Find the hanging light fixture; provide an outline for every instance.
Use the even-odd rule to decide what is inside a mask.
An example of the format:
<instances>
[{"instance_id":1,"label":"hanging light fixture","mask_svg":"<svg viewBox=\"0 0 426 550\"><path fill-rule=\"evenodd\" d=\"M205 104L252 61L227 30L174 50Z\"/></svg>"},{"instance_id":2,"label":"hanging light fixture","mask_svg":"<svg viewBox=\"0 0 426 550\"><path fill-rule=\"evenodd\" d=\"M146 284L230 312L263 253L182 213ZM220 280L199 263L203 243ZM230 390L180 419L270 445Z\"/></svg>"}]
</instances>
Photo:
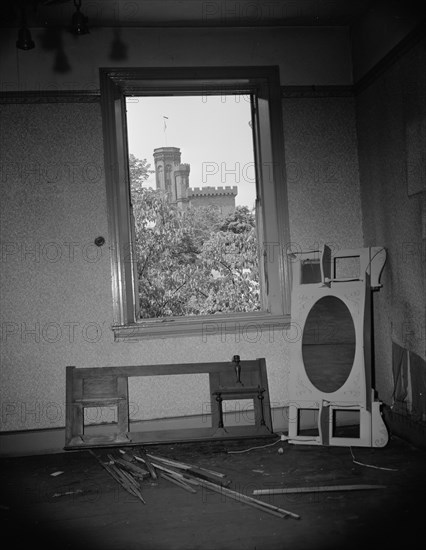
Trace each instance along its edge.
<instances>
[{"instance_id":1,"label":"hanging light fixture","mask_svg":"<svg viewBox=\"0 0 426 550\"><path fill-rule=\"evenodd\" d=\"M84 16L80 11L81 5L81 0L74 0L74 4L76 8L76 12L73 14L72 19L71 30L74 34L79 35L89 34L88 17Z\"/></svg>"},{"instance_id":2,"label":"hanging light fixture","mask_svg":"<svg viewBox=\"0 0 426 550\"><path fill-rule=\"evenodd\" d=\"M21 26L18 32L18 39L16 43L16 46L18 49L27 50L33 49L35 47L35 43L32 39L30 31L27 26L26 16L26 12L25 7L22 7L21 14Z\"/></svg>"}]
</instances>

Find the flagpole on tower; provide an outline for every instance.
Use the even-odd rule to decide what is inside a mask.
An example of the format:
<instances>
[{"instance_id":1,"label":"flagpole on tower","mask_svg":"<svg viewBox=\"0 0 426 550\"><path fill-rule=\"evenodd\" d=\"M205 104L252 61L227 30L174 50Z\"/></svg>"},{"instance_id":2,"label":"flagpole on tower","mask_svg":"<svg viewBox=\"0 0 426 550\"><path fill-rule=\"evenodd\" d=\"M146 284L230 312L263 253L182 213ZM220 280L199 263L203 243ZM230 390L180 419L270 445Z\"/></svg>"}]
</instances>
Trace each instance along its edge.
<instances>
[{"instance_id":1,"label":"flagpole on tower","mask_svg":"<svg viewBox=\"0 0 426 550\"><path fill-rule=\"evenodd\" d=\"M167 122L168 118L167 116L163 116L163 120L164 124L163 129L165 137L165 145L167 148L167 131L166 133L167 127Z\"/></svg>"}]
</instances>

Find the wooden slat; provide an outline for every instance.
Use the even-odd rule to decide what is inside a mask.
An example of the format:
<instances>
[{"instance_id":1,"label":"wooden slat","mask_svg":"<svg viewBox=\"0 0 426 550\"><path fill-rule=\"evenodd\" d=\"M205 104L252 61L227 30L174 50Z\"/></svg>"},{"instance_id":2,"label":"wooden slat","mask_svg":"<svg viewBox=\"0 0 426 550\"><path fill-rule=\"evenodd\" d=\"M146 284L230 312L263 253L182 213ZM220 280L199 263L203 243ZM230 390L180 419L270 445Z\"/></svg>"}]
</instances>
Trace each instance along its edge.
<instances>
[{"instance_id":1,"label":"wooden slat","mask_svg":"<svg viewBox=\"0 0 426 550\"><path fill-rule=\"evenodd\" d=\"M174 460L147 453L148 457L165 464L176 468L184 470L188 470L195 469L203 472L203 471L213 476L217 477L222 478L226 477L226 474L218 472L198 466L193 466L189 464Z\"/></svg>"},{"instance_id":2,"label":"wooden slat","mask_svg":"<svg viewBox=\"0 0 426 550\"><path fill-rule=\"evenodd\" d=\"M252 495L265 495L284 494L301 493L324 492L347 491L363 490L367 490L382 489L387 487L383 485L376 485L360 484L358 485L348 485L326 486L298 487L288 488L282 488L264 489L254 490Z\"/></svg>"},{"instance_id":3,"label":"wooden slat","mask_svg":"<svg viewBox=\"0 0 426 550\"><path fill-rule=\"evenodd\" d=\"M192 493L196 493L198 491L183 481L181 480L169 473L168 474L164 473L161 473L160 476L161 477L184 489L185 490Z\"/></svg>"},{"instance_id":4,"label":"wooden slat","mask_svg":"<svg viewBox=\"0 0 426 550\"><path fill-rule=\"evenodd\" d=\"M102 407L114 405L118 405L121 401L122 402L126 403L126 398L122 397L123 398L115 397L106 397L102 398L89 398L75 399L74 402L86 407Z\"/></svg>"},{"instance_id":5,"label":"wooden slat","mask_svg":"<svg viewBox=\"0 0 426 550\"><path fill-rule=\"evenodd\" d=\"M130 430L129 420L129 411L128 388L128 381L127 377L121 376L117 378L117 390L120 397L120 400L117 407L118 427L119 433L124 434Z\"/></svg>"},{"instance_id":6,"label":"wooden slat","mask_svg":"<svg viewBox=\"0 0 426 550\"><path fill-rule=\"evenodd\" d=\"M224 496L227 496L239 502L253 506L273 515L276 515L283 518L288 516L299 520L299 515L292 512L270 504L248 496L241 493L205 480L200 479L199 484L204 487L212 490Z\"/></svg>"},{"instance_id":7,"label":"wooden slat","mask_svg":"<svg viewBox=\"0 0 426 550\"><path fill-rule=\"evenodd\" d=\"M65 434L65 438L66 444L69 444L74 436L78 433L77 428L74 422L73 399L73 387L74 375L75 367L67 366L66 369L66 417Z\"/></svg>"},{"instance_id":8,"label":"wooden slat","mask_svg":"<svg viewBox=\"0 0 426 550\"><path fill-rule=\"evenodd\" d=\"M219 372L223 371L224 367L227 368L228 364L224 362L207 362L202 363L172 364L147 365L93 368L93 367L76 368L74 372L74 378L99 378L101 373L107 376L125 376L129 377L148 376L155 376L179 374L195 374L202 373ZM254 360L241 361L242 371L250 369L258 369L258 363L255 359ZM233 369L231 362L229 362L229 370Z\"/></svg>"},{"instance_id":9,"label":"wooden slat","mask_svg":"<svg viewBox=\"0 0 426 550\"><path fill-rule=\"evenodd\" d=\"M270 403L269 390L267 374L266 360L267 359L263 358L258 359L260 372L260 384L265 390L263 394L263 410L265 425L268 430L273 434L272 417ZM256 423L258 422L258 418L256 416Z\"/></svg>"},{"instance_id":10,"label":"wooden slat","mask_svg":"<svg viewBox=\"0 0 426 550\"><path fill-rule=\"evenodd\" d=\"M237 399L244 395L253 395L257 396L260 391L264 390L263 388L253 387L226 387L215 390L214 394L220 393L227 397L227 399Z\"/></svg>"},{"instance_id":11,"label":"wooden slat","mask_svg":"<svg viewBox=\"0 0 426 550\"><path fill-rule=\"evenodd\" d=\"M216 428L202 428L150 431L144 432L133 432L128 433L129 439L127 442L114 436L82 436L82 440L78 447L111 446L122 446L120 447L160 443L172 443L192 441L201 441L235 439L270 438L277 437L266 429L258 430L253 425L245 426L232 426L226 427L227 432L220 434L216 431ZM75 446L69 444L64 447L67 451Z\"/></svg>"}]
</instances>

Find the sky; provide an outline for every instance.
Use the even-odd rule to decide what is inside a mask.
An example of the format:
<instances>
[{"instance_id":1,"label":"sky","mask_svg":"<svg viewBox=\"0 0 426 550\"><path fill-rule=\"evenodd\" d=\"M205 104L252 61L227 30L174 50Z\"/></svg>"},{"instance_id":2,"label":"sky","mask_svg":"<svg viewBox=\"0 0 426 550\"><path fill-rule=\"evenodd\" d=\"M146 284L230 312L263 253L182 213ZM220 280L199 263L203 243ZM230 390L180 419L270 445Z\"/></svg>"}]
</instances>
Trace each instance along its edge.
<instances>
[{"instance_id":1,"label":"sky","mask_svg":"<svg viewBox=\"0 0 426 550\"><path fill-rule=\"evenodd\" d=\"M215 186L238 186L237 205L254 206L256 195L251 118L250 99L248 95L197 96L131 97L126 99L129 152L141 159L146 158L154 170L153 149L160 147L178 147L181 151L181 162L190 164L189 187ZM147 182L148 186L155 188L155 179L153 174Z\"/></svg>"}]
</instances>

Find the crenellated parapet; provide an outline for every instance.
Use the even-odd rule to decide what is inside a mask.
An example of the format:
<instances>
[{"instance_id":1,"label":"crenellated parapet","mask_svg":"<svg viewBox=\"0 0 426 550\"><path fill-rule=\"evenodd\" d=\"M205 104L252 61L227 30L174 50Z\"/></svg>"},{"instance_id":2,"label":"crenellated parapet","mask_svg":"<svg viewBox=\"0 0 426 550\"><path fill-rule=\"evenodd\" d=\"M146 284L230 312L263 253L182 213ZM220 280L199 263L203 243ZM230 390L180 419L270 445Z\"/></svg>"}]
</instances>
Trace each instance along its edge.
<instances>
[{"instance_id":1,"label":"crenellated parapet","mask_svg":"<svg viewBox=\"0 0 426 550\"><path fill-rule=\"evenodd\" d=\"M200 197L223 196L231 196L235 197L238 193L238 186L227 186L223 187L221 186L217 187L209 186L204 187L200 187L188 188L188 197Z\"/></svg>"}]
</instances>

